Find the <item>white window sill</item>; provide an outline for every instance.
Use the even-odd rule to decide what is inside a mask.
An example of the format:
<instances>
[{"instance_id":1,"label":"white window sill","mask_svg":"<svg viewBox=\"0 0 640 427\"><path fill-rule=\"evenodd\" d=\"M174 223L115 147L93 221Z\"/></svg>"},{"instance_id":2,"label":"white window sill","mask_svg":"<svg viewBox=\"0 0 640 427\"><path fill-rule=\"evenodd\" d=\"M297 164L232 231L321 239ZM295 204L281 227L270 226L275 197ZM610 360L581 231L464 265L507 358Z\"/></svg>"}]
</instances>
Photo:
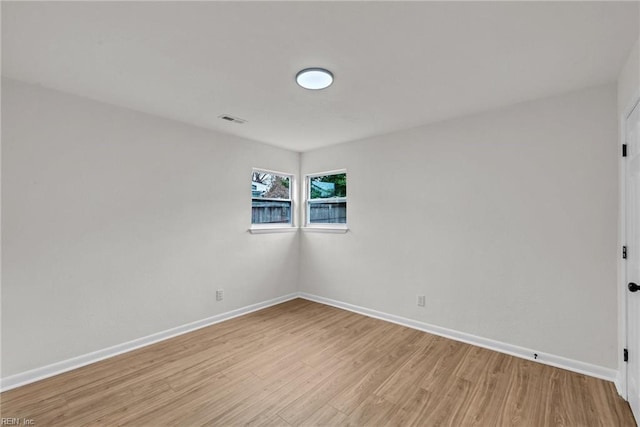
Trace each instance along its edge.
<instances>
[{"instance_id":1,"label":"white window sill","mask_svg":"<svg viewBox=\"0 0 640 427\"><path fill-rule=\"evenodd\" d=\"M299 229L298 228L290 225L283 226L271 225L253 225L248 231L252 234L280 233L295 232Z\"/></svg>"},{"instance_id":2,"label":"white window sill","mask_svg":"<svg viewBox=\"0 0 640 427\"><path fill-rule=\"evenodd\" d=\"M346 224L334 224L320 225L314 224L312 225L308 225L300 229L305 232L333 233L343 234L346 233L350 230Z\"/></svg>"}]
</instances>

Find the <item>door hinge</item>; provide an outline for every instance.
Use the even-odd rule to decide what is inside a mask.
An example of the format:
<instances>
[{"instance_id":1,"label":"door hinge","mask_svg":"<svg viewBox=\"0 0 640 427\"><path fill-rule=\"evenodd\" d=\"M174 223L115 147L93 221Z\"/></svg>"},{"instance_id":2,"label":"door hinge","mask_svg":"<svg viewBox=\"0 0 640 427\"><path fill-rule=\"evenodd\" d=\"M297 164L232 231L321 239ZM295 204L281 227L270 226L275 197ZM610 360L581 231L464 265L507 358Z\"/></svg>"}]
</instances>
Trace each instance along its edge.
<instances>
[{"instance_id":1,"label":"door hinge","mask_svg":"<svg viewBox=\"0 0 640 427\"><path fill-rule=\"evenodd\" d=\"M623 351L623 360L624 362L628 362L628 350L625 348Z\"/></svg>"},{"instance_id":2,"label":"door hinge","mask_svg":"<svg viewBox=\"0 0 640 427\"><path fill-rule=\"evenodd\" d=\"M627 144L623 144L622 147L622 157L627 157Z\"/></svg>"},{"instance_id":3,"label":"door hinge","mask_svg":"<svg viewBox=\"0 0 640 427\"><path fill-rule=\"evenodd\" d=\"M624 246L622 248L622 257L623 259L627 259L627 248L628 247Z\"/></svg>"}]
</instances>

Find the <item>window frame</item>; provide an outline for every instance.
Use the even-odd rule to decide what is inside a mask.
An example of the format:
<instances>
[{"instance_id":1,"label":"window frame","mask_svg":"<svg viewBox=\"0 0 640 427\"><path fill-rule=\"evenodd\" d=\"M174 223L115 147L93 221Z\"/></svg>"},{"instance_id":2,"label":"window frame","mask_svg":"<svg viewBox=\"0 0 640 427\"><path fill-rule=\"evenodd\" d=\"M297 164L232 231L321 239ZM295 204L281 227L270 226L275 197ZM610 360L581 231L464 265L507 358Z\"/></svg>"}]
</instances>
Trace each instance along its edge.
<instances>
[{"instance_id":1,"label":"window frame","mask_svg":"<svg viewBox=\"0 0 640 427\"><path fill-rule=\"evenodd\" d=\"M345 197L338 197L315 199L311 200L311 180L316 177L343 174L348 175L347 169L336 169L338 170L333 170L307 174L305 175L304 196L304 203L305 207L304 212L304 223L303 230L308 231L314 231L340 233L346 233L348 230L348 217L345 223L310 223L310 213L311 205L315 203L336 203L343 202L348 205L348 195ZM348 177L347 179L347 188L348 186Z\"/></svg>"},{"instance_id":2,"label":"window frame","mask_svg":"<svg viewBox=\"0 0 640 427\"><path fill-rule=\"evenodd\" d=\"M292 232L297 230L296 219L296 212L297 208L296 199L296 179L295 174L287 172L276 171L264 168L253 167L251 171L251 175L257 172L289 178L289 199L271 198L258 198L261 200L269 201L290 202L290 223L253 223L253 218L249 218L251 223L249 230L252 234L283 232ZM255 199L252 194L250 199L252 208L253 208L253 200Z\"/></svg>"}]
</instances>

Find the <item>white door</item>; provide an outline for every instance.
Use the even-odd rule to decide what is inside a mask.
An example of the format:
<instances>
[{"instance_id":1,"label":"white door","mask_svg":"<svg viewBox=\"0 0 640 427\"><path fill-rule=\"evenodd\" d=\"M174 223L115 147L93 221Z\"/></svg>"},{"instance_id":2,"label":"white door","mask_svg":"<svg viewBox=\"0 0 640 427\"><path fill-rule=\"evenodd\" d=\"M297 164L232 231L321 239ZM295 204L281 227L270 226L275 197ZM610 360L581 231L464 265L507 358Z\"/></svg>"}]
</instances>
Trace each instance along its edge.
<instances>
[{"instance_id":1,"label":"white door","mask_svg":"<svg viewBox=\"0 0 640 427\"><path fill-rule=\"evenodd\" d=\"M636 106L626 121L626 136L627 152L625 177L626 183L626 243L627 249L626 270L627 292L627 347L629 353L627 371L627 387L628 399L636 420L640 420L640 283L640 104Z\"/></svg>"}]
</instances>

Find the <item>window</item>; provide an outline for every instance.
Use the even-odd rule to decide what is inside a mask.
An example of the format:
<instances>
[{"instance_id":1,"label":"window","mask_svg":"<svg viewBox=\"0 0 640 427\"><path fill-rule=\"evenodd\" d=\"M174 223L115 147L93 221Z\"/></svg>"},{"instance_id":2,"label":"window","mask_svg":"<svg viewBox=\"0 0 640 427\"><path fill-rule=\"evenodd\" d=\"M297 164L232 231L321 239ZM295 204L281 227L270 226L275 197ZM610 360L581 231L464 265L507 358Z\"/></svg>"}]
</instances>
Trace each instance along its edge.
<instances>
[{"instance_id":1,"label":"window","mask_svg":"<svg viewBox=\"0 0 640 427\"><path fill-rule=\"evenodd\" d=\"M306 225L321 224L346 224L347 198L347 175L345 171L336 171L317 174L307 176L307 190L306 188L307 200Z\"/></svg>"},{"instance_id":2,"label":"window","mask_svg":"<svg viewBox=\"0 0 640 427\"><path fill-rule=\"evenodd\" d=\"M268 171L254 169L252 172L251 187L252 207L252 224L261 224L292 225L292 188L293 176L285 174Z\"/></svg>"}]
</instances>

